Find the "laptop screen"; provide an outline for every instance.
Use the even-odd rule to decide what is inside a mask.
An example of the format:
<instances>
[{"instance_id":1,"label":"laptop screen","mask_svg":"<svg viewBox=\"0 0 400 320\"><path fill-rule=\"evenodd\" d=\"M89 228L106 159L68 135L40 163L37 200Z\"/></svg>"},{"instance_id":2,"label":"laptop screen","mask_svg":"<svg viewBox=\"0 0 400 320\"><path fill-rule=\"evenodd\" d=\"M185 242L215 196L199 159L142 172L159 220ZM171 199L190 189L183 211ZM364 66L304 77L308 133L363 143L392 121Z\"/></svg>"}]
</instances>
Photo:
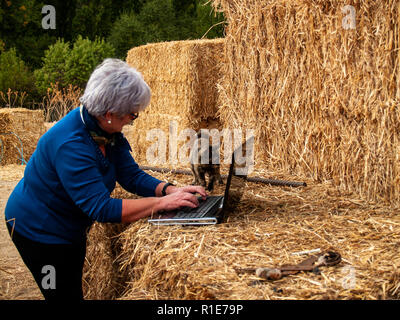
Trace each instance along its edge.
<instances>
[{"instance_id":1,"label":"laptop screen","mask_svg":"<svg viewBox=\"0 0 400 320\"><path fill-rule=\"evenodd\" d=\"M242 197L245 187L247 176L251 167L254 163L252 161L248 161L248 159L252 159L253 155L254 137L249 138L249 139L233 152L232 157L232 161L227 179L223 206L224 210L228 210L231 211L235 210Z\"/></svg>"}]
</instances>

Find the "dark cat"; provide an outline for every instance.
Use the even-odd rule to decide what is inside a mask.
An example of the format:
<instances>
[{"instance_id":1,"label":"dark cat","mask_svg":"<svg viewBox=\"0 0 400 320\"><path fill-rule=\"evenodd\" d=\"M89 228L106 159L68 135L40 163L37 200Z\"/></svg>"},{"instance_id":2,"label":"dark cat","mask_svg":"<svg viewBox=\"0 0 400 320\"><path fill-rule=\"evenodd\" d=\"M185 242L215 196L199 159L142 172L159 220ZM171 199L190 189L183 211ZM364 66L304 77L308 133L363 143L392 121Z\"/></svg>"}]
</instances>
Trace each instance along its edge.
<instances>
[{"instance_id":1,"label":"dark cat","mask_svg":"<svg viewBox=\"0 0 400 320\"><path fill-rule=\"evenodd\" d=\"M190 159L191 169L193 173L194 177L193 185L200 185L206 188L206 180L205 175L208 174L208 183L207 190L211 191L214 187L215 181L219 184L224 184L220 174L220 166L219 161L214 161L219 163L213 163L213 160L217 156L219 156L219 146L211 146L210 136L205 131L197 133L197 137L190 154ZM208 158L206 153L207 151L207 144L208 146ZM202 163L202 159L204 163Z\"/></svg>"}]
</instances>

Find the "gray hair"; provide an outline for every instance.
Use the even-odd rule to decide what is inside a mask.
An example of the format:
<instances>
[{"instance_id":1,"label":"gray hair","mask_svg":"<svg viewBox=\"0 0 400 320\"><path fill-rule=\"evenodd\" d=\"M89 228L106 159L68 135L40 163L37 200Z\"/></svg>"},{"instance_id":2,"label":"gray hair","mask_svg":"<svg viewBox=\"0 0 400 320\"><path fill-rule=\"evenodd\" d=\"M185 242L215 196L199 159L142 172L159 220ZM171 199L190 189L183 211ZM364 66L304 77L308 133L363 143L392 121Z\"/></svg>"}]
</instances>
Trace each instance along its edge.
<instances>
[{"instance_id":1,"label":"gray hair","mask_svg":"<svg viewBox=\"0 0 400 320\"><path fill-rule=\"evenodd\" d=\"M108 58L95 68L88 81L83 95L79 100L87 109L90 114L94 116L101 116L109 112L117 114L119 116L123 116L130 113L138 112L146 108L150 102L151 92L149 87L144 80L141 74L135 69L122 60Z\"/></svg>"}]
</instances>

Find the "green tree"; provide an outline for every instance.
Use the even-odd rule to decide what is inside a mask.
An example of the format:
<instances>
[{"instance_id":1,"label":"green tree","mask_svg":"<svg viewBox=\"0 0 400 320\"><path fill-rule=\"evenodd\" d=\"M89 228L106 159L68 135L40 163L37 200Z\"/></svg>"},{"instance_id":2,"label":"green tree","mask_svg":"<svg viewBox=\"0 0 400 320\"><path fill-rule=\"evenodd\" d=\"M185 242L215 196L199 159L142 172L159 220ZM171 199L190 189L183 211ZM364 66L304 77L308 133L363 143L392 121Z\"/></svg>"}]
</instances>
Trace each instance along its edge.
<instances>
[{"instance_id":1,"label":"green tree","mask_svg":"<svg viewBox=\"0 0 400 320\"><path fill-rule=\"evenodd\" d=\"M46 51L43 61L43 67L35 71L36 84L41 94L44 94L53 83L58 83L59 88L67 87L70 84L83 88L95 67L108 57L113 57L115 51L113 47L102 39L97 38L93 41L78 35L78 39L74 42L72 49L69 43L60 39Z\"/></svg>"},{"instance_id":2,"label":"green tree","mask_svg":"<svg viewBox=\"0 0 400 320\"><path fill-rule=\"evenodd\" d=\"M224 37L225 18L222 13L218 13L213 10L210 3L205 0L200 0L196 8L196 18L193 22L193 29L197 36L199 38L203 37L211 39Z\"/></svg>"},{"instance_id":3,"label":"green tree","mask_svg":"<svg viewBox=\"0 0 400 320\"><path fill-rule=\"evenodd\" d=\"M114 23L107 41L112 44L116 49L117 56L121 58L125 58L128 50L133 47L152 42L191 39L201 38L213 25L218 24L205 35L209 38L214 38L223 36L223 26L220 22L224 20L221 14L215 15L210 4L204 2L207 0L191 0L187 1L179 0L149 0L142 3L141 8L139 12L132 10L128 12L123 12Z\"/></svg>"},{"instance_id":4,"label":"green tree","mask_svg":"<svg viewBox=\"0 0 400 320\"><path fill-rule=\"evenodd\" d=\"M128 50L135 46L137 46L146 43L146 38L145 29L143 25L139 19L137 14L134 11L122 13L119 18L115 22L108 38L108 42L114 47L116 52L116 56L121 59L125 59L127 54Z\"/></svg>"},{"instance_id":5,"label":"green tree","mask_svg":"<svg viewBox=\"0 0 400 320\"><path fill-rule=\"evenodd\" d=\"M0 33L1 45L5 51L15 47L21 59L32 69L38 69L42 67L45 50L60 38L72 44L80 35L93 41L98 37L105 38L116 48L116 52L120 58L124 58L128 49L134 46L152 42L201 38L214 24L218 24L207 33L208 38L219 37L223 36L223 25L218 23L223 20L223 16L213 14L209 0L47 0L2 0L0 4ZM41 23L44 16L41 11L45 4L53 5L56 10L56 29L43 29Z\"/></svg>"},{"instance_id":6,"label":"green tree","mask_svg":"<svg viewBox=\"0 0 400 320\"><path fill-rule=\"evenodd\" d=\"M36 80L36 85L38 89L41 94L45 94L46 90L51 87L51 83L58 83L62 87L66 85L66 62L71 50L70 51L69 42L65 42L60 38L56 43L52 45L45 51L45 55L43 59L43 67L35 71L34 73Z\"/></svg>"},{"instance_id":7,"label":"green tree","mask_svg":"<svg viewBox=\"0 0 400 320\"><path fill-rule=\"evenodd\" d=\"M146 43L180 39L180 31L177 27L175 21L175 11L171 0L150 0L144 3L139 13L132 11L122 13L118 20L114 24L108 40L116 49L117 56L123 59L125 58L128 50L133 47L141 45Z\"/></svg>"},{"instance_id":8,"label":"green tree","mask_svg":"<svg viewBox=\"0 0 400 320\"><path fill-rule=\"evenodd\" d=\"M65 71L66 83L76 85L83 88L85 85L95 67L99 64L106 58L115 56L115 49L110 44L106 43L103 39L97 38L93 41L83 38L79 36L75 43L66 60L65 65L66 73Z\"/></svg>"},{"instance_id":9,"label":"green tree","mask_svg":"<svg viewBox=\"0 0 400 320\"><path fill-rule=\"evenodd\" d=\"M113 16L113 8L111 0L76 0L76 8L74 16L72 20L72 27L73 39L77 39L78 34L93 40L97 37L101 37L103 38L107 36L112 26L113 21L115 20Z\"/></svg>"},{"instance_id":10,"label":"green tree","mask_svg":"<svg viewBox=\"0 0 400 320\"><path fill-rule=\"evenodd\" d=\"M194 16L196 13L196 9L198 0L172 0L172 4L175 10L178 15L183 13L190 14Z\"/></svg>"},{"instance_id":11,"label":"green tree","mask_svg":"<svg viewBox=\"0 0 400 320\"><path fill-rule=\"evenodd\" d=\"M54 5L56 12L56 30L49 30L41 31L53 36L57 39L61 38L67 41L73 41L74 32L72 23L76 13L77 7L77 0L67 0L69 1L63 0L46 0L46 4Z\"/></svg>"},{"instance_id":12,"label":"green tree","mask_svg":"<svg viewBox=\"0 0 400 320\"><path fill-rule=\"evenodd\" d=\"M157 42L169 40L176 40L180 39L181 32L176 25L176 19L175 10L172 3L172 0L150 0L144 4L139 16L139 19L142 24L144 28L145 36L147 42Z\"/></svg>"},{"instance_id":13,"label":"green tree","mask_svg":"<svg viewBox=\"0 0 400 320\"><path fill-rule=\"evenodd\" d=\"M33 76L24 62L21 58L17 56L16 48L11 49L0 54L0 91L6 92L10 89L17 91L21 91L30 92L34 91L34 85Z\"/></svg>"},{"instance_id":14,"label":"green tree","mask_svg":"<svg viewBox=\"0 0 400 320\"><path fill-rule=\"evenodd\" d=\"M42 15L41 10L44 5L43 1L29 0L8 0L0 2L0 10L2 22L0 26L0 38L4 41L6 49L15 48L24 61L30 66L39 67L42 55L49 44L55 40L54 35L49 32L44 32L41 25Z\"/></svg>"},{"instance_id":15,"label":"green tree","mask_svg":"<svg viewBox=\"0 0 400 320\"><path fill-rule=\"evenodd\" d=\"M113 7L113 16L115 17L119 17L122 13L127 12L133 11L137 14L138 14L147 0L114 0L112 1Z\"/></svg>"}]
</instances>

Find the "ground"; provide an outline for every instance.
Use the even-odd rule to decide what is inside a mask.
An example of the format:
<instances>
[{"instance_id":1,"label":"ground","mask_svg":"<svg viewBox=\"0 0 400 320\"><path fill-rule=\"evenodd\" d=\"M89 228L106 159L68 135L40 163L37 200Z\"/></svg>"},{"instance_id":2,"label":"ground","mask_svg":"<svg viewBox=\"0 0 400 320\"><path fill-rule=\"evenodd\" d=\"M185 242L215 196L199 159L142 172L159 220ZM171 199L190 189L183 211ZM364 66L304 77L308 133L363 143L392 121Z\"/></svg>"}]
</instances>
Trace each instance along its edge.
<instances>
[{"instance_id":1,"label":"ground","mask_svg":"<svg viewBox=\"0 0 400 320\"><path fill-rule=\"evenodd\" d=\"M0 225L0 300L19 300L44 299L31 274L23 262L17 250L11 240L3 218L4 209L8 198L19 179L15 179L21 174L17 167L15 177L9 177L4 180L0 176L0 210L2 218Z\"/></svg>"}]
</instances>

